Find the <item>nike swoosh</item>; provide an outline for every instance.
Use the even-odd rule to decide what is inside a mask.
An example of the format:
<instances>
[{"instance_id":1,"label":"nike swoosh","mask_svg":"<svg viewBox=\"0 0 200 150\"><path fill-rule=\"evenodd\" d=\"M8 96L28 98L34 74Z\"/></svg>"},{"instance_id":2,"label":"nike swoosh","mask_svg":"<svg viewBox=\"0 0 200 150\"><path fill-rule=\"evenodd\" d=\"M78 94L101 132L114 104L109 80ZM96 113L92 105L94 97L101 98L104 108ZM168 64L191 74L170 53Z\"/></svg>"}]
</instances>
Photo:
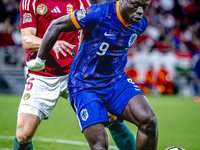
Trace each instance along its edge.
<instances>
[{"instance_id":1,"label":"nike swoosh","mask_svg":"<svg viewBox=\"0 0 200 150\"><path fill-rule=\"evenodd\" d=\"M104 36L114 36L114 34L109 34L106 32L105 31Z\"/></svg>"}]
</instances>

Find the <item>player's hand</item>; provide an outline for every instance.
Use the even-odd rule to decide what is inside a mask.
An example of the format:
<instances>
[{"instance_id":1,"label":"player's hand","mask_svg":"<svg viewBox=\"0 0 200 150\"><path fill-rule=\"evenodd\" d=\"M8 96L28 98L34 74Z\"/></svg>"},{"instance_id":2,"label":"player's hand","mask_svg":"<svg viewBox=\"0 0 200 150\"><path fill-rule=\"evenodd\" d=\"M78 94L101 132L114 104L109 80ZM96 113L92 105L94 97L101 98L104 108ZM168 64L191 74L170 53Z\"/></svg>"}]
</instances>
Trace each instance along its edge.
<instances>
[{"instance_id":1,"label":"player's hand","mask_svg":"<svg viewBox=\"0 0 200 150\"><path fill-rule=\"evenodd\" d=\"M72 49L76 46L74 45L73 45L65 41L58 40L55 44L54 43L53 49L56 55L57 59L59 59L60 58L59 53L61 53L65 58L67 55L67 53L71 55L72 55L72 51L69 49Z\"/></svg>"},{"instance_id":2,"label":"player's hand","mask_svg":"<svg viewBox=\"0 0 200 150\"><path fill-rule=\"evenodd\" d=\"M37 58L28 62L27 61L25 65L31 70L34 71L44 70L45 68L45 61L47 60L43 60L38 57L35 57Z\"/></svg>"}]
</instances>

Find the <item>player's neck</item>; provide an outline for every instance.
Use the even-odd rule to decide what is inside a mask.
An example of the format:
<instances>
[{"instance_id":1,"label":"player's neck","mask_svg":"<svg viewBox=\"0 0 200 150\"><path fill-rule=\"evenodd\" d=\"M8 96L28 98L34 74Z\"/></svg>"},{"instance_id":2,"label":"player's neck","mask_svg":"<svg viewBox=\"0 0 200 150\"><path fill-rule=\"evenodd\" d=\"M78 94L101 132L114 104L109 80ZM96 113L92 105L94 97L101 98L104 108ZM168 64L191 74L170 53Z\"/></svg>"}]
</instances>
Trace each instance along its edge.
<instances>
[{"instance_id":1,"label":"player's neck","mask_svg":"<svg viewBox=\"0 0 200 150\"><path fill-rule=\"evenodd\" d=\"M122 6L126 4L120 2L122 1L119 1L119 2L119 12L123 20L128 24L128 21L126 20L128 20L126 16L127 15L124 15L123 11L123 7L125 6Z\"/></svg>"}]
</instances>

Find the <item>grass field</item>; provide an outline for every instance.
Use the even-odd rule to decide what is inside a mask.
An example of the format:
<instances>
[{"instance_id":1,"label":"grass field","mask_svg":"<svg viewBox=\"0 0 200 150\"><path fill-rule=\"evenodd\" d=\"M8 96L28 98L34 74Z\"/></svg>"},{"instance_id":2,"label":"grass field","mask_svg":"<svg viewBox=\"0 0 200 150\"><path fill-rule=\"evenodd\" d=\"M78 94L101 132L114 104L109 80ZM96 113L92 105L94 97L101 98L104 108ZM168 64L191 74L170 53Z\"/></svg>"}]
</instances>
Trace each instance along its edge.
<instances>
[{"instance_id":1,"label":"grass field","mask_svg":"<svg viewBox=\"0 0 200 150\"><path fill-rule=\"evenodd\" d=\"M163 150L170 146L178 146L182 147L187 150L200 150L200 104L194 103L191 98L185 98L177 96L163 96L161 97L148 97L149 101L155 112L157 116L158 121L159 135L158 150ZM79 128L76 117L68 101L63 100L65 99L60 99L50 118L46 121L43 121L39 127L33 139L34 149L40 150L44 149L49 150L88 150L89 148L85 139ZM15 135L16 127L17 111L21 96L11 95L0 95L0 150L12 150L12 145L13 139ZM108 130L109 142L109 150L116 149L114 146L115 145ZM124 122L127 124L134 134L136 134L136 127L128 122Z\"/></svg>"}]
</instances>

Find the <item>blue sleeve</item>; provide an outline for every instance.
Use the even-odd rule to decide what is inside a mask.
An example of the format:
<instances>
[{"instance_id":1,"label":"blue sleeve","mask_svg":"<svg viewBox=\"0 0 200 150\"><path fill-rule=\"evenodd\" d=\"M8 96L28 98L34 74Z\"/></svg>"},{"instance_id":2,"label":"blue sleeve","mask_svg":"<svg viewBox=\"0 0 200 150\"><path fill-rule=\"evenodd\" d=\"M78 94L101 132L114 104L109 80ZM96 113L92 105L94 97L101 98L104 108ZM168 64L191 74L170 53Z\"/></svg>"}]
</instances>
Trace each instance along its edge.
<instances>
[{"instance_id":1,"label":"blue sleeve","mask_svg":"<svg viewBox=\"0 0 200 150\"><path fill-rule=\"evenodd\" d=\"M102 13L101 5L96 4L91 6L86 9L76 10L74 13L74 15L78 24L79 24L82 29L89 29L94 28L99 21L101 17Z\"/></svg>"}]
</instances>

